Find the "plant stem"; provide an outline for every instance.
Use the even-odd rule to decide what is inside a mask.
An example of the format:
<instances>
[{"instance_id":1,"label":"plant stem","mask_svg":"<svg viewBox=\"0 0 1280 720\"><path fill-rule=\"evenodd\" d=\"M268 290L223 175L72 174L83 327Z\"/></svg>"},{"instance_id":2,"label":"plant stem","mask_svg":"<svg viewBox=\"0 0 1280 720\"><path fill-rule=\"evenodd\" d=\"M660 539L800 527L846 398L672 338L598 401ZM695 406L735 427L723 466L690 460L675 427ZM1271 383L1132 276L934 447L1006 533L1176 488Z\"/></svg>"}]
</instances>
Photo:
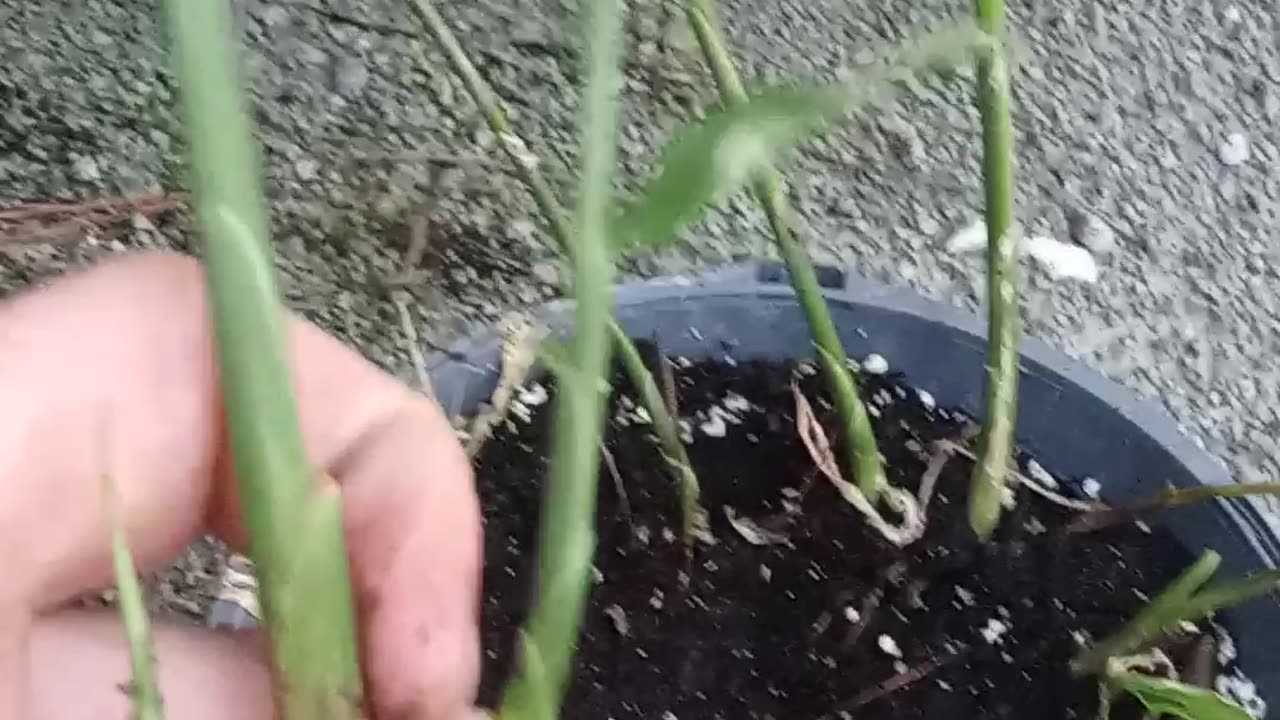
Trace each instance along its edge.
<instances>
[{"instance_id":1,"label":"plant stem","mask_svg":"<svg viewBox=\"0 0 1280 720\"><path fill-rule=\"evenodd\" d=\"M771 168L754 180L752 189L766 216L816 344L822 351L818 355L845 432L846 464L861 492L873 503L886 480L869 418L850 374L847 357L830 314L813 266L800 242L796 239L791 227L780 174ZM687 18L697 38L706 62L717 85L722 103L729 108L740 107L748 102L747 94L717 24L711 0L686 0L684 6Z\"/></svg>"},{"instance_id":2,"label":"plant stem","mask_svg":"<svg viewBox=\"0 0 1280 720\"><path fill-rule=\"evenodd\" d=\"M1205 617L1219 610L1235 606L1264 595L1280 592L1280 570L1273 569L1260 572L1242 579L1215 584L1196 593L1186 604L1180 619L1192 621Z\"/></svg>"},{"instance_id":3,"label":"plant stem","mask_svg":"<svg viewBox=\"0 0 1280 720\"><path fill-rule=\"evenodd\" d=\"M660 445L668 452L675 448L676 455L666 457L667 463L677 474L680 485L682 505L682 538L689 550L697 527L704 520L703 512L699 504L699 485L676 425L669 412L663 394L651 372L649 372L637 347L614 322L610 329L615 335L615 344L623 366L629 370L642 405L647 408L658 406L663 408L663 412L650 414ZM667 362L660 357L657 362Z\"/></svg>"},{"instance_id":4,"label":"plant stem","mask_svg":"<svg viewBox=\"0 0 1280 720\"><path fill-rule=\"evenodd\" d=\"M596 507L600 441L603 433L606 395L598 389L610 366L609 322L612 310L612 249L607 232L616 152L617 101L622 25L620 0L595 0L582 6L587 63L580 122L582 159L581 184L574 230L567 248L574 280L575 322L571 345L572 365L557 394L551 473L540 524L537 599L521 637L522 668L505 690L499 710L499 718L553 720L559 712L590 587L590 571L595 542L594 519Z\"/></svg>"},{"instance_id":5,"label":"plant stem","mask_svg":"<svg viewBox=\"0 0 1280 720\"><path fill-rule=\"evenodd\" d=\"M196 215L204 237L204 257L227 422L253 558L260 572L263 606L271 650L278 712L284 720L352 720L360 715L361 688L351 594L339 495L319 482L308 465L299 428L285 343L285 315L276 291L258 156L241 91L230 7L225 0L168 0L167 7L188 132Z\"/></svg>"},{"instance_id":6,"label":"plant stem","mask_svg":"<svg viewBox=\"0 0 1280 720\"><path fill-rule=\"evenodd\" d=\"M412 0L412 7L430 36L444 51L451 68L480 107L491 130L499 137L505 152L532 195L560 252L567 253L571 243L571 232L567 218L552 188L539 168L540 162L512 127L499 99L479 72L430 0ZM675 422L657 390L655 381L632 340L612 317L608 326L624 369L639 394L639 399L652 418L662 452L680 484L686 544L690 539L692 528L700 514L698 481L677 430Z\"/></svg>"},{"instance_id":7,"label":"plant stem","mask_svg":"<svg viewBox=\"0 0 1280 720\"><path fill-rule=\"evenodd\" d=\"M988 240L988 346L987 411L978 460L974 469L969 509L970 525L979 538L988 538L998 524L1008 462L1013 449L1017 407L1018 362L1021 327L1018 284L1017 231L1014 220L1013 199L1013 138L1009 75L1003 48L1004 28L1004 0L974 0L978 26L996 41L990 50L983 51L978 60L977 91L983 126L985 203Z\"/></svg>"},{"instance_id":8,"label":"plant stem","mask_svg":"<svg viewBox=\"0 0 1280 720\"><path fill-rule=\"evenodd\" d=\"M539 160L512 128L500 100L471 61L462 46L434 6L432 0L410 0L411 7L428 33L444 52L451 69L462 81L468 92L480 108L490 129L498 138L506 154L518 171L548 224L561 252L567 252L570 234L568 222L559 206L553 188L538 168Z\"/></svg>"},{"instance_id":9,"label":"plant stem","mask_svg":"<svg viewBox=\"0 0 1280 720\"><path fill-rule=\"evenodd\" d=\"M129 550L117 498L108 476L104 483L110 530L113 567L118 593L117 601L128 642L132 674L129 691L132 701L131 720L163 720L162 698L155 677L155 665L149 621L135 566Z\"/></svg>"},{"instance_id":10,"label":"plant stem","mask_svg":"<svg viewBox=\"0 0 1280 720\"><path fill-rule=\"evenodd\" d=\"M1280 483L1240 483L1218 486L1203 486L1187 488L1166 489L1152 498L1127 506L1107 509L1083 514L1067 526L1067 531L1073 533L1091 532L1119 524L1146 514L1197 503L1214 498L1233 498L1263 495L1280 495Z\"/></svg>"},{"instance_id":11,"label":"plant stem","mask_svg":"<svg viewBox=\"0 0 1280 720\"><path fill-rule=\"evenodd\" d=\"M1082 652L1071 662L1071 670L1078 675L1103 672L1108 658L1129 655L1154 641L1180 620L1187 619L1184 614L1188 602L1199 589L1209 580L1220 564L1221 558L1215 551L1205 550L1201 557L1153 599L1132 619L1116 633Z\"/></svg>"}]
</instances>

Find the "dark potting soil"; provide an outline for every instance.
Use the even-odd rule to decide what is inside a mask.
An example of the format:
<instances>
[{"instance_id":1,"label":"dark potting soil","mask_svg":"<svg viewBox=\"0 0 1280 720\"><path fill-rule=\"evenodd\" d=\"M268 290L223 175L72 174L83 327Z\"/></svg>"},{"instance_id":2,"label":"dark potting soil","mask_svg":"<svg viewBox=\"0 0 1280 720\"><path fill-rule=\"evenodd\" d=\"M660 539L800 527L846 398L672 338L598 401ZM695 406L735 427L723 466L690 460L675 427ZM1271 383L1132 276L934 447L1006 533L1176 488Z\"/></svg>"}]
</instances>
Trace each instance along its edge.
<instances>
[{"instance_id":1,"label":"dark potting soil","mask_svg":"<svg viewBox=\"0 0 1280 720\"><path fill-rule=\"evenodd\" d=\"M979 544L969 532L965 508L972 463L953 455L938 478L925 538L901 550L879 537L818 471L797 436L791 381L796 377L840 455L834 414L813 368L782 364L685 364L675 372L679 410L693 436L689 451L699 477L714 544L700 543L687 563L678 536L681 525L676 491L642 411L637 411L622 377L616 383L606 443L618 476L601 464L595 581L563 716L573 719L772 718L795 720L855 717L861 719L1093 718L1098 704L1096 683L1071 676L1067 664L1085 642L1116 630L1191 559L1168 534L1131 524L1084 536L1060 532L1073 513L1022 489L991 543ZM492 707L513 665L514 635L529 606L537 517L546 470L552 404L535 384L480 454L477 471L485 518L484 673L481 702ZM915 492L931 441L961 438L968 418L931 405L898 377L862 378L890 481ZM746 518L777 544L753 545L727 518ZM1136 707L1122 703L1112 712L1116 720L1141 717Z\"/></svg>"}]
</instances>

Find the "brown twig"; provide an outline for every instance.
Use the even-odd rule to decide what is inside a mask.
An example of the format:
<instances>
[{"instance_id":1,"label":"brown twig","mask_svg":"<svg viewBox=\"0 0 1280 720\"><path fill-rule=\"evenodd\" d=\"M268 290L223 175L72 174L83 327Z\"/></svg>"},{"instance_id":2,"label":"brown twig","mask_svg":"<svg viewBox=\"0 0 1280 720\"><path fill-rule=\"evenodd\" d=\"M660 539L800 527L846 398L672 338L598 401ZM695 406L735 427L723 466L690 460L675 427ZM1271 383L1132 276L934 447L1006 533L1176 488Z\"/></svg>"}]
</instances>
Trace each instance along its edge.
<instances>
[{"instance_id":1,"label":"brown twig","mask_svg":"<svg viewBox=\"0 0 1280 720\"><path fill-rule=\"evenodd\" d=\"M618 495L619 509L628 523L631 524L632 513L629 500L629 496L614 457L603 440L600 445L601 453L615 486L616 491Z\"/></svg>"},{"instance_id":2,"label":"brown twig","mask_svg":"<svg viewBox=\"0 0 1280 720\"><path fill-rule=\"evenodd\" d=\"M950 451L947 445L935 442L931 444L927 467L922 475L917 496L921 513L927 518L927 510L940 474L951 455Z\"/></svg>"},{"instance_id":3,"label":"brown twig","mask_svg":"<svg viewBox=\"0 0 1280 720\"><path fill-rule=\"evenodd\" d=\"M841 706L841 710L852 711L906 688L915 683L927 677L939 668L944 666L959 658L962 652L957 652L938 659L932 659L906 671L895 675L876 685L861 692L848 702Z\"/></svg>"}]
</instances>

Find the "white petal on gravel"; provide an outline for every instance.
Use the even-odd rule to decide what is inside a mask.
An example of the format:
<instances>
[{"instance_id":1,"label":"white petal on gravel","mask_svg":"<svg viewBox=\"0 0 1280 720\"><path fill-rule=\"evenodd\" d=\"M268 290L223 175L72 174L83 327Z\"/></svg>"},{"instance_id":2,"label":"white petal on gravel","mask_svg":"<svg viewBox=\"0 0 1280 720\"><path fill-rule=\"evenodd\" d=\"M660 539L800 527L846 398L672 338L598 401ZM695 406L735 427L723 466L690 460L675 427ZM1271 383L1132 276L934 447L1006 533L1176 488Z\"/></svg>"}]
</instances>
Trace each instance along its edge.
<instances>
[{"instance_id":1,"label":"white petal on gravel","mask_svg":"<svg viewBox=\"0 0 1280 720\"><path fill-rule=\"evenodd\" d=\"M1023 250L1042 266L1053 279L1072 279L1092 283L1098 280L1098 266L1093 256L1087 248L1071 243L1065 243L1046 236L1033 236L1025 241Z\"/></svg>"},{"instance_id":2,"label":"white petal on gravel","mask_svg":"<svg viewBox=\"0 0 1280 720\"><path fill-rule=\"evenodd\" d=\"M1228 166L1238 166L1248 161L1250 157L1250 144L1247 136L1239 131L1230 134L1219 150L1219 157L1222 163Z\"/></svg>"},{"instance_id":3,"label":"white petal on gravel","mask_svg":"<svg viewBox=\"0 0 1280 720\"><path fill-rule=\"evenodd\" d=\"M987 229L984 219L978 218L965 227L960 229L951 235L946 244L946 249L950 252L959 254L978 251L985 248L987 243Z\"/></svg>"},{"instance_id":4,"label":"white petal on gravel","mask_svg":"<svg viewBox=\"0 0 1280 720\"><path fill-rule=\"evenodd\" d=\"M888 371L889 367L888 361L882 356L876 353L870 353L863 361L861 365L863 370L867 373L873 375L882 375Z\"/></svg>"},{"instance_id":5,"label":"white petal on gravel","mask_svg":"<svg viewBox=\"0 0 1280 720\"><path fill-rule=\"evenodd\" d=\"M894 638L886 634L882 634L878 637L877 644L881 651L892 657L901 659L903 655L901 650Z\"/></svg>"}]
</instances>

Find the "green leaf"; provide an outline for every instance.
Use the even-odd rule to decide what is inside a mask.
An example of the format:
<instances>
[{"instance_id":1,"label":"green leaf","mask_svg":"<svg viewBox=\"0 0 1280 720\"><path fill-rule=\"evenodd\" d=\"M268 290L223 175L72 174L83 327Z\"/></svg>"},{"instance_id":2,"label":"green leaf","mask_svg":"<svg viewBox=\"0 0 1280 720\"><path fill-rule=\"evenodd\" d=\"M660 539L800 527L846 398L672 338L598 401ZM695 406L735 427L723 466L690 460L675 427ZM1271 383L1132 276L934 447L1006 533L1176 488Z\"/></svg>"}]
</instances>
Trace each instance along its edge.
<instances>
[{"instance_id":1,"label":"green leaf","mask_svg":"<svg viewBox=\"0 0 1280 720\"><path fill-rule=\"evenodd\" d=\"M1252 720L1250 714L1238 704L1209 689L1134 672L1122 672L1109 675L1109 680L1117 687L1134 696L1153 716L1170 715L1189 720Z\"/></svg>"},{"instance_id":2,"label":"green leaf","mask_svg":"<svg viewBox=\"0 0 1280 720\"><path fill-rule=\"evenodd\" d=\"M770 167L780 154L820 129L826 121L841 114L843 109L842 94L837 87L775 89L756 96L743 106L714 113L704 121L681 132L665 150L658 175L645 186L634 203L615 218L613 232L616 244L622 251L638 247L658 247L672 242L680 228L696 220L706 205L717 202L742 187L760 170Z\"/></svg>"},{"instance_id":3,"label":"green leaf","mask_svg":"<svg viewBox=\"0 0 1280 720\"><path fill-rule=\"evenodd\" d=\"M706 206L719 201L743 187L763 170L772 166L784 153L859 108L884 102L921 72L946 70L968 61L973 50L991 45L991 39L971 24L961 24L935 31L897 46L878 59L832 83L769 89L754 94L743 104L714 111L706 119L679 132L663 152L659 172L614 219L612 230L615 245L621 253L642 247L661 247L675 241L679 229L698 219Z\"/></svg>"}]
</instances>

